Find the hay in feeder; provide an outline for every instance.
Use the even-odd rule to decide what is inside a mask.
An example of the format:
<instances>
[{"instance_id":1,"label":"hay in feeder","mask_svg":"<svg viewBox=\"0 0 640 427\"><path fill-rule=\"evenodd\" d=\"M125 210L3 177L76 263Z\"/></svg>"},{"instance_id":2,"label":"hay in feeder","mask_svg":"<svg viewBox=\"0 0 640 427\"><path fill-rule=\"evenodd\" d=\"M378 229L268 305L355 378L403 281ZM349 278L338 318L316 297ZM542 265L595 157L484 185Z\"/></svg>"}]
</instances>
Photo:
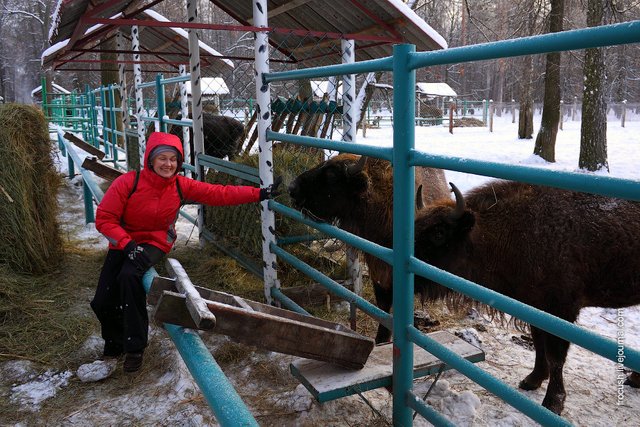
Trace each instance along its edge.
<instances>
[{"instance_id":1,"label":"hay in feeder","mask_svg":"<svg viewBox=\"0 0 640 427\"><path fill-rule=\"evenodd\" d=\"M239 249L256 260L262 260L262 238L261 229L260 206L256 204L248 204L239 206L223 207L205 207L205 222L208 229L219 239ZM275 200L286 205L291 205L289 196L286 190L287 185L299 174L315 166L323 160L320 150L294 147L288 144L275 144L273 152L274 175L283 177L283 183L279 189L281 193ZM308 229L304 226L278 214L276 218L276 230L279 236L283 236L308 233ZM256 185L225 173L210 171L207 177L208 182L227 185ZM246 154L234 160L238 163L257 168L258 164L258 154Z\"/></svg>"},{"instance_id":2,"label":"hay in feeder","mask_svg":"<svg viewBox=\"0 0 640 427\"><path fill-rule=\"evenodd\" d=\"M62 252L62 245L57 222L57 191L60 181L51 157L51 149L47 124L41 111L34 107L20 104L7 104L0 107L0 187L0 262L18 273L40 274L51 271L56 268Z\"/></svg>"}]
</instances>

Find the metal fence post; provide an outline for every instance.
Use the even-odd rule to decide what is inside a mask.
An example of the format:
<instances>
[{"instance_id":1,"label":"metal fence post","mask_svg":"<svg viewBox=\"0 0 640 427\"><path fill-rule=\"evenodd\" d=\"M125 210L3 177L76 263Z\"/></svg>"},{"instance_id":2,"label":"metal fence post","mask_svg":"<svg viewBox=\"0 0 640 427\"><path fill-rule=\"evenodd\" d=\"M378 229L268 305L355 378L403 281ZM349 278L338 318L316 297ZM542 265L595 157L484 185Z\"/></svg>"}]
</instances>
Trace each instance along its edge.
<instances>
[{"instance_id":1,"label":"metal fence post","mask_svg":"<svg viewBox=\"0 0 640 427\"><path fill-rule=\"evenodd\" d=\"M394 124L393 141L393 284L393 361L393 424L397 426L408 426L412 424L412 410L406 405L413 380L413 345L408 336L408 327L413 325L414 275L408 270L408 261L414 250L414 222L415 196L414 167L409 165L409 150L413 149L415 144L415 94L416 72L408 67L409 53L415 52L415 45L394 45L393 67L394 102L393 113Z\"/></svg>"}]
</instances>

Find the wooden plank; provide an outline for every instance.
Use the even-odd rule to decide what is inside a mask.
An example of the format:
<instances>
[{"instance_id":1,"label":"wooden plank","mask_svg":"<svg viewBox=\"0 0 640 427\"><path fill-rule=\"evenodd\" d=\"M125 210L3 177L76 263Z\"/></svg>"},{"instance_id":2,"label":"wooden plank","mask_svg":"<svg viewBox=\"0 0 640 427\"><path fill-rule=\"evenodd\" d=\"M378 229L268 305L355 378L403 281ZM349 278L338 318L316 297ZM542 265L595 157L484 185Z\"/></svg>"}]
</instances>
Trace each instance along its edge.
<instances>
[{"instance_id":1,"label":"wooden plank","mask_svg":"<svg viewBox=\"0 0 640 427\"><path fill-rule=\"evenodd\" d=\"M153 305L157 305L164 291L168 291L177 292L176 284L175 279L159 276L155 276L152 281L149 291L147 295L147 303Z\"/></svg>"},{"instance_id":2,"label":"wooden plank","mask_svg":"<svg viewBox=\"0 0 640 427\"><path fill-rule=\"evenodd\" d=\"M165 264L167 270L175 276L175 280L176 286L181 293L185 294L186 298L186 305L189 312L198 329L212 329L216 323L215 315L210 311L205 300L195 288L181 264L176 259L168 258Z\"/></svg>"},{"instance_id":3,"label":"wooden plank","mask_svg":"<svg viewBox=\"0 0 640 427\"><path fill-rule=\"evenodd\" d=\"M206 301L207 307L216 317L216 325L209 331L226 335L239 342L273 351L326 362L352 369L359 369L363 367L374 346L373 340L356 333L342 325L245 299L240 304L237 296L209 290L211 300ZM186 296L165 290L156 309L154 316L157 321L169 323L194 329L196 324L186 308ZM251 308L245 308L245 304Z\"/></svg>"},{"instance_id":4,"label":"wooden plank","mask_svg":"<svg viewBox=\"0 0 640 427\"><path fill-rule=\"evenodd\" d=\"M97 157L99 160L103 160L105 153L99 149L89 144L73 134L65 131L64 138L71 142L78 147L90 154Z\"/></svg>"},{"instance_id":5,"label":"wooden plank","mask_svg":"<svg viewBox=\"0 0 640 427\"><path fill-rule=\"evenodd\" d=\"M319 402L325 402L357 393L378 388L392 386L392 373L393 347L392 342L375 347L371 353L365 366L360 371L349 370L313 360L299 359L290 364L290 371L309 391ZM439 331L428 334L429 336L466 359L475 363L484 360L484 352L480 349L446 331ZM436 373L442 369L444 364L434 356L418 346L414 345L414 378L420 377ZM450 369L445 366L444 370Z\"/></svg>"},{"instance_id":6,"label":"wooden plank","mask_svg":"<svg viewBox=\"0 0 640 427\"><path fill-rule=\"evenodd\" d=\"M91 158L87 157L84 160L81 166L85 169L92 171L93 173L102 178L109 181L113 181L120 176L126 172L118 170L109 166L99 162L95 157Z\"/></svg>"},{"instance_id":7,"label":"wooden plank","mask_svg":"<svg viewBox=\"0 0 640 427\"><path fill-rule=\"evenodd\" d=\"M338 302L342 301L342 298L332 294L323 285L316 283L311 283L313 284L300 286L285 288L280 289L282 293L302 307L324 305L327 301L329 297L331 302ZM345 284L343 280L343 285L346 289L353 290L352 284L348 283Z\"/></svg>"}]
</instances>

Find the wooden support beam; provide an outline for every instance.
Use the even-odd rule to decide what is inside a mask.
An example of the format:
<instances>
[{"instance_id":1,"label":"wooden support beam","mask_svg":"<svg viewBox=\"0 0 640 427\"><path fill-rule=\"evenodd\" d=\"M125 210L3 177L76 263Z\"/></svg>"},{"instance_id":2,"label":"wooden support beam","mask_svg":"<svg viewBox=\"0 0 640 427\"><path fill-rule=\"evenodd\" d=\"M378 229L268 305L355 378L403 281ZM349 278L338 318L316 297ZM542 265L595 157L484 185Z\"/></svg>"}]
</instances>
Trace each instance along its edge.
<instances>
[{"instance_id":1,"label":"wooden support beam","mask_svg":"<svg viewBox=\"0 0 640 427\"><path fill-rule=\"evenodd\" d=\"M92 171L93 173L102 178L109 181L113 181L120 176L126 172L114 168L104 164L100 162L94 157L90 158L86 157L81 166L85 169Z\"/></svg>"},{"instance_id":2,"label":"wooden support beam","mask_svg":"<svg viewBox=\"0 0 640 427\"><path fill-rule=\"evenodd\" d=\"M81 149L94 156L101 160L105 157L105 153L97 148L89 144L73 134L66 131L63 137Z\"/></svg>"}]
</instances>

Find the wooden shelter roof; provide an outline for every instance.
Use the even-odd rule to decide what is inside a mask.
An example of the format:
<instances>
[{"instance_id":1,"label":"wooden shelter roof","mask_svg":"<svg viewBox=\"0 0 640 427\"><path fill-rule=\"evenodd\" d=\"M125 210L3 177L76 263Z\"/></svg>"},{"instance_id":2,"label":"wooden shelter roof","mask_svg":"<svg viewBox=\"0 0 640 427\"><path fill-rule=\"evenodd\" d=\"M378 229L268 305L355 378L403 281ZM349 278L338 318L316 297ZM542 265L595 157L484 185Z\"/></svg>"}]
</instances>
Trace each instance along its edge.
<instances>
[{"instance_id":1,"label":"wooden shelter roof","mask_svg":"<svg viewBox=\"0 0 640 427\"><path fill-rule=\"evenodd\" d=\"M446 48L447 44L442 37L400 0L267 0L270 44L289 60L307 67L340 63L340 44L342 39L352 39L356 41L356 61L360 61L390 56L394 43L414 43L418 52ZM164 0L59 0L56 10L50 38L51 45L68 39L67 45L45 64L57 69L71 61L80 62L84 53L99 51L105 35L112 38L119 25L133 25L137 20L148 19L142 12ZM252 1L224 0L209 0L234 19L241 25L220 25L201 23L174 22L174 26L180 28L195 28L217 30L254 31ZM159 45L159 40L144 41L144 47L170 66L181 58L184 63L189 59L172 52L173 56L153 48ZM160 33L160 28L168 28L168 22L148 22L139 24L149 29L149 33ZM104 26L87 34L87 30L97 23ZM169 41L169 36L156 34L155 38ZM211 64L221 60L211 57ZM206 54L201 56L204 65Z\"/></svg>"}]
</instances>

